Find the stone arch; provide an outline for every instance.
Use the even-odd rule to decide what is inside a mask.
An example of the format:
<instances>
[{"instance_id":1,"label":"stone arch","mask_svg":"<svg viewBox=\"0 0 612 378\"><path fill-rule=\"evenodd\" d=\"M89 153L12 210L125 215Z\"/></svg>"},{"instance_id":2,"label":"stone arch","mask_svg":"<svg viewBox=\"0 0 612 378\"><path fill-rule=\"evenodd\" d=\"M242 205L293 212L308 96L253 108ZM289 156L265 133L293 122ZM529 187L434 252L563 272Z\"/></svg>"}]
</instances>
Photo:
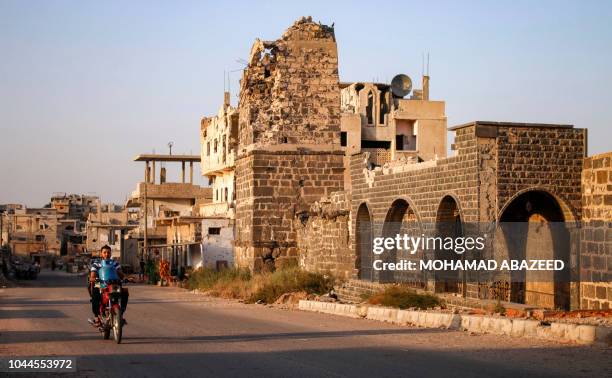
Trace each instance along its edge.
<instances>
[{"instance_id":1,"label":"stone arch","mask_svg":"<svg viewBox=\"0 0 612 378\"><path fill-rule=\"evenodd\" d=\"M544 187L534 186L518 191L506 201L502 207L499 211L498 216L498 220L500 220L503 214L510 204L514 202L514 200L526 193L531 192L540 192L545 193L551 197L556 201L560 208L562 212L563 216L565 222L576 222L579 218L576 211L573 207L569 206L567 202L550 190Z\"/></svg>"},{"instance_id":2,"label":"stone arch","mask_svg":"<svg viewBox=\"0 0 612 378\"><path fill-rule=\"evenodd\" d=\"M405 197L401 197L395 199L390 205L385 217L382 229L382 237L387 238L396 238L396 235L420 236L422 233L422 229L419 216L411 200ZM425 287L425 281L420 273L401 271L384 270L380 272L379 279L382 282L402 282L417 287ZM409 250L392 248L380 255L384 262L393 263L403 260L417 260L422 257L422 251L418 251L412 255Z\"/></svg>"},{"instance_id":3,"label":"stone arch","mask_svg":"<svg viewBox=\"0 0 612 378\"><path fill-rule=\"evenodd\" d=\"M436 211L435 236L439 238L443 241L447 238L454 238L460 237L464 234L463 225L462 212L458 200L454 194L447 194L442 197ZM442 292L460 293L465 296L465 285L463 275L457 270L443 270L435 272L435 292ZM458 255L453 249L444 249L442 243L436 245L435 254L435 260L452 261L460 260L464 258L464 254Z\"/></svg>"},{"instance_id":4,"label":"stone arch","mask_svg":"<svg viewBox=\"0 0 612 378\"><path fill-rule=\"evenodd\" d=\"M575 215L567 205L557 197L548 191L540 188L534 188L519 192L509 199L500 212L496 236L495 247L496 259L520 260L563 260L565 269L557 271L512 271L506 277L510 282L510 288L509 299L514 302L527 304L543 308L555 308L568 309L570 304L570 295L569 291L570 277L569 270L571 246L571 236L566 221L575 219Z\"/></svg>"},{"instance_id":5,"label":"stone arch","mask_svg":"<svg viewBox=\"0 0 612 378\"><path fill-rule=\"evenodd\" d=\"M372 214L366 202L363 202L358 208L356 216L355 235L355 249L355 268L357 271L357 278L364 280L374 280L372 265Z\"/></svg>"}]
</instances>

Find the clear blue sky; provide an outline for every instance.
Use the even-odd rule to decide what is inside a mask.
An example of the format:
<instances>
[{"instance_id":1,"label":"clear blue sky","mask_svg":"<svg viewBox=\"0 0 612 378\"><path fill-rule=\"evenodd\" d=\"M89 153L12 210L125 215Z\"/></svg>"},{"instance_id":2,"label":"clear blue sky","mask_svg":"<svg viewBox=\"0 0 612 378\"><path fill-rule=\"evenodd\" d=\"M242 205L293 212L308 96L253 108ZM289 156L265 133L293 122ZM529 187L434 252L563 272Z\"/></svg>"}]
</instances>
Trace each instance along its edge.
<instances>
[{"instance_id":1,"label":"clear blue sky","mask_svg":"<svg viewBox=\"0 0 612 378\"><path fill-rule=\"evenodd\" d=\"M326 24L335 23L340 59L340 77L342 81L390 80L396 73L405 73L419 81L422 51L430 51L431 98L446 101L449 126L475 120L522 121L572 124L589 129L589 154L612 151L612 46L612 2L519 1L457 2L411 1L323 2L255 2L119 1L91 2L69 1L0 1L0 203L18 202L41 207L54 191L99 194L103 200L121 203L143 175L143 166L131 160L137 153L167 151L166 142L174 141L174 152L199 153L199 118L215 113L222 101L224 85L223 71L241 68L236 59L246 59L254 38L275 39L298 18L306 14ZM240 74L232 74L233 104Z\"/></svg>"}]
</instances>

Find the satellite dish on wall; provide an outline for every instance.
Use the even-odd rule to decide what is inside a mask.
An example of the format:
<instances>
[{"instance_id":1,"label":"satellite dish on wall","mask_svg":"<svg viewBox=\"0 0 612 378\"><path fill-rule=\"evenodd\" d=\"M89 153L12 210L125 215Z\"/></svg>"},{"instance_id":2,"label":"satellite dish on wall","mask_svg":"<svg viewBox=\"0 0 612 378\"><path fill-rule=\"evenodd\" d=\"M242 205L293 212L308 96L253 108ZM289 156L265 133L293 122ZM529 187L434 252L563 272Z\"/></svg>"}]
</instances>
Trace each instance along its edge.
<instances>
[{"instance_id":1,"label":"satellite dish on wall","mask_svg":"<svg viewBox=\"0 0 612 378\"><path fill-rule=\"evenodd\" d=\"M399 74L392 78L391 85L391 90L394 95L398 97L402 98L410 93L412 89L412 83L411 78L404 74Z\"/></svg>"}]
</instances>

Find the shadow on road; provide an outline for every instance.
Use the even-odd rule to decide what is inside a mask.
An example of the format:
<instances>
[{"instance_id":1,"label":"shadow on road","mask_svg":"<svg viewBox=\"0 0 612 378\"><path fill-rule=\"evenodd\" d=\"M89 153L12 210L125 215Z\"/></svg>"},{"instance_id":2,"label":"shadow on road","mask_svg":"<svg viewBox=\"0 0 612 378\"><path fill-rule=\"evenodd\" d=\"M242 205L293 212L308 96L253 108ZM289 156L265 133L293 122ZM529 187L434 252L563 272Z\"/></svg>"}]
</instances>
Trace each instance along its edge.
<instances>
[{"instance_id":1,"label":"shadow on road","mask_svg":"<svg viewBox=\"0 0 612 378\"><path fill-rule=\"evenodd\" d=\"M376 329L372 330L362 330L342 331L320 332L278 333L258 334L215 335L183 337L138 337L131 339L127 337L123 343L130 344L156 344L161 343L166 344L171 343L206 342L243 342L273 340L277 340L298 339L303 340L323 338L335 338L363 336L398 335L432 333L437 333L444 332L443 330L429 329Z\"/></svg>"},{"instance_id":2,"label":"shadow on road","mask_svg":"<svg viewBox=\"0 0 612 378\"><path fill-rule=\"evenodd\" d=\"M77 364L81 373L95 374L99 373L110 374L114 377L157 376L264 377L289 377L293 376L308 377L442 377L456 376L465 377L576 377L580 376L591 377L605 375L605 366L574 367L570 370L549 362L538 363L537 358L545 354L546 350L534 349L520 349L485 351L481 354L470 351L450 351L411 349L401 350L383 347L318 349L297 349L293 347L288 350L261 352L249 351L245 352L163 353L115 355L111 358L102 359L98 356L77 356Z\"/></svg>"},{"instance_id":3,"label":"shadow on road","mask_svg":"<svg viewBox=\"0 0 612 378\"><path fill-rule=\"evenodd\" d=\"M3 331L0 335L0 344L25 343L48 342L56 342L86 340L101 339L97 331L92 328L92 332L84 333L78 333L62 331Z\"/></svg>"},{"instance_id":4,"label":"shadow on road","mask_svg":"<svg viewBox=\"0 0 612 378\"><path fill-rule=\"evenodd\" d=\"M21 318L25 319L30 318L65 318L67 317L64 312L56 310L0 310L0 319L16 319Z\"/></svg>"}]
</instances>

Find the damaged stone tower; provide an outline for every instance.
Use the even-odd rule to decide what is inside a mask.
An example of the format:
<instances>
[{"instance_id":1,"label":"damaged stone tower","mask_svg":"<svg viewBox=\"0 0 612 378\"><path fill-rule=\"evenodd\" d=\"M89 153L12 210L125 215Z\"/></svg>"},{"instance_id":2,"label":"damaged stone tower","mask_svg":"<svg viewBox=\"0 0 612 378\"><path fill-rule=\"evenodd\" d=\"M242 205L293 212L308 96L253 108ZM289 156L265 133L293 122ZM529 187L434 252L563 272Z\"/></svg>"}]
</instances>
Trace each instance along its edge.
<instances>
[{"instance_id":1,"label":"damaged stone tower","mask_svg":"<svg viewBox=\"0 0 612 378\"><path fill-rule=\"evenodd\" d=\"M311 18L302 18L289 28L280 39L272 42L257 40L254 44L241 81L239 108L239 146L236 165L236 221L235 252L236 264L256 271L280 266L297 258L295 219L305 220L310 205L321 197L343 189L343 152L340 146L340 98L337 49L333 28L313 22Z\"/></svg>"}]
</instances>

